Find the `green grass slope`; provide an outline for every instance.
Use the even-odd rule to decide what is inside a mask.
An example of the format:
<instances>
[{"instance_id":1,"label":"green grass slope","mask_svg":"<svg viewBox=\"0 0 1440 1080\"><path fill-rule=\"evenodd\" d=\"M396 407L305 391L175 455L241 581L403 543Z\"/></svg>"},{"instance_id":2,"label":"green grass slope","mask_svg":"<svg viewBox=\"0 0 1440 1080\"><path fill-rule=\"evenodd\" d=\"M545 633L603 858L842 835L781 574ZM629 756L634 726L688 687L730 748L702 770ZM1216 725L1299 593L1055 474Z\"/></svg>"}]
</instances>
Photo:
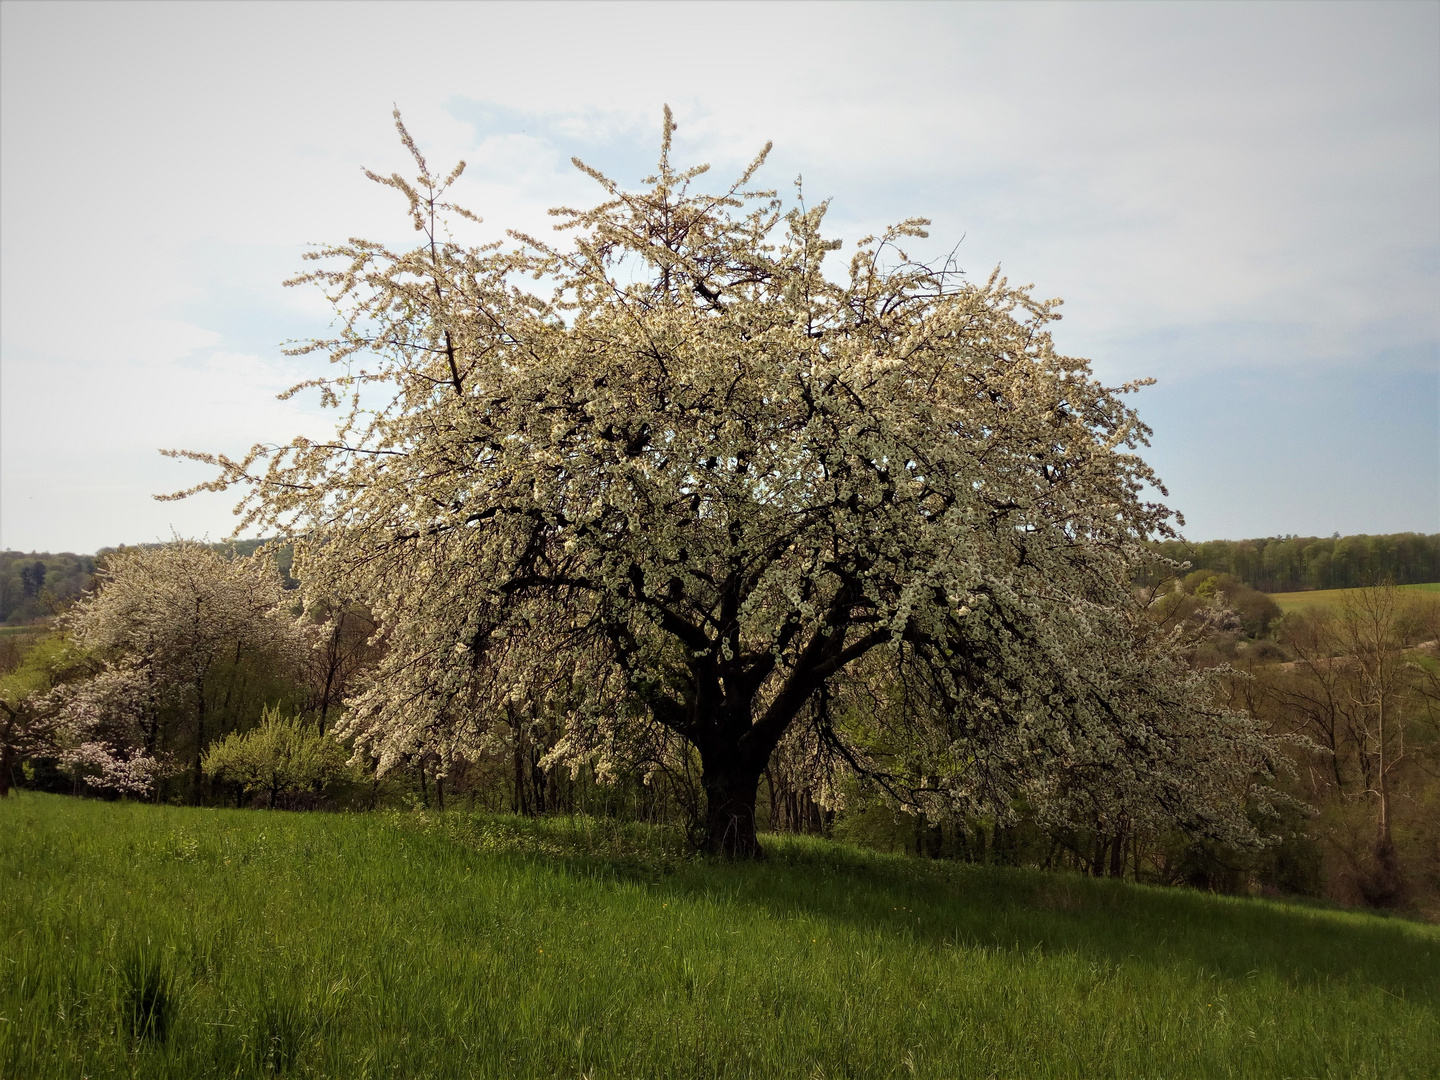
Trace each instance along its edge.
<instances>
[{"instance_id":1,"label":"green grass slope","mask_svg":"<svg viewBox=\"0 0 1440 1080\"><path fill-rule=\"evenodd\" d=\"M1315 607L1333 607L1342 604L1348 596L1362 590L1356 589L1331 589L1327 590L1303 591L1267 594L1285 612L1308 609ZM1402 594L1415 593L1440 593L1440 583L1426 583L1397 586Z\"/></svg>"},{"instance_id":2,"label":"green grass slope","mask_svg":"<svg viewBox=\"0 0 1440 1080\"><path fill-rule=\"evenodd\" d=\"M0 1077L573 1077L1087 1077L1435 1077L1440 1056L1440 928L1363 915L1057 876L875 856L825 842L770 839L767 863L741 866L682 860L665 833L582 821L311 815L107 804L25 794L0 804Z\"/></svg>"}]
</instances>

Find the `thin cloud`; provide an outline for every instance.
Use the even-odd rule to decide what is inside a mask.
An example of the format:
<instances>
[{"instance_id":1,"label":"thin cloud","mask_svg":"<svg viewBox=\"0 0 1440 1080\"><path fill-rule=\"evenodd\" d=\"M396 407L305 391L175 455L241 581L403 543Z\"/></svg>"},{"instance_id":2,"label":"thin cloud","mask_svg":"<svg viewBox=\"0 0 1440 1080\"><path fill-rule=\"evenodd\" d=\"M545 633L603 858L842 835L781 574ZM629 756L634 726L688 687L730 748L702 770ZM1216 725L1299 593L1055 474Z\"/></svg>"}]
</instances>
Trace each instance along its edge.
<instances>
[{"instance_id":1,"label":"thin cloud","mask_svg":"<svg viewBox=\"0 0 1440 1080\"><path fill-rule=\"evenodd\" d=\"M712 162L718 181L743 166L767 139L777 144L762 181L786 193L798 173L812 202L833 196L831 225L846 240L913 213L936 221L922 258L950 252L976 277L995 267L1067 302L1058 340L1113 380L1151 373L1190 392L1139 399L1158 431L1152 455L1197 535L1272 530L1274 499L1253 497L1238 457L1209 472L1192 467L1195 449L1236 426L1252 433L1259 467L1284 477L1295 508L1322 505L1346 529L1440 528L1439 400L1407 377L1440 367L1440 7L1414 4L876 4L572 5L8 3L0 7L0 419L0 543L83 548L186 529L224 535L230 520L219 503L154 504L147 496L190 481L155 445L232 451L257 440L285 440L317 419L304 402L276 409L272 393L307 372L277 351L282 340L324 332L329 315L320 297L278 287L309 244L360 234L402 244L411 238L393 200L360 173L411 169L389 123L397 104L433 162L471 161L456 195L486 219L476 237L549 229L548 206L596 199L595 186L568 163L574 153L630 184L652 169L662 101L677 109L679 158ZM1381 428L1365 451L1420 496L1377 509L1326 432L1345 422L1345 393L1315 390L1304 419L1272 424L1287 377L1407 388L1387 425L1379 397L1362 414ZM46 502L31 484L44 462L46 482L89 513ZM1243 371L1272 373L1237 395L1210 390ZM92 506L96 461L116 477ZM437 27L449 52L474 63L436 63Z\"/></svg>"}]
</instances>

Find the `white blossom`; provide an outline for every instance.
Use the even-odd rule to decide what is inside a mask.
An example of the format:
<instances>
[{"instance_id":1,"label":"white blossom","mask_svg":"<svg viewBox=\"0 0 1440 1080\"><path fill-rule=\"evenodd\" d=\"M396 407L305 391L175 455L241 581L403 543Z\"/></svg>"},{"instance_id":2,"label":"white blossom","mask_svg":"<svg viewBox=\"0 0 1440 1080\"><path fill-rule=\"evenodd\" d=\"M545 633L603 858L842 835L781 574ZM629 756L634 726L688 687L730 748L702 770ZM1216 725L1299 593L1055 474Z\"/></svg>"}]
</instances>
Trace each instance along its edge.
<instances>
[{"instance_id":1,"label":"white blossom","mask_svg":"<svg viewBox=\"0 0 1440 1080\"><path fill-rule=\"evenodd\" d=\"M446 221L474 216L444 201L449 182L433 176L397 118L420 175L371 178L403 195L422 243L408 252L357 239L315 252L323 266L296 280L321 285L340 313L340 335L295 350L328 356L336 373L306 382L343 413L333 440L254 448L243 460L186 452L221 469L207 489L245 485L244 519L296 537L296 572L309 596L362 595L389 633L387 655L352 703L343 731L385 768L422 750L482 743L514 701L547 702L568 721L551 763L587 759L603 770L659 737L691 744L704 762L711 849L752 854L755 782L782 738L809 725L815 750L855 768L919 777L929 797L999 806L1021 793L1054 810L1124 795L1216 833L1248 834L1239 796L1272 754L1246 717L1222 711L1140 613L1129 584L1151 538L1172 536L1170 512L1143 495L1157 480L1137 452L1149 433L1117 388L1099 384L1086 361L1057 354L1049 331L1060 306L994 274L981 282L912 261L901 247L928 223L915 218L861 242L843 272L826 276L825 205L791 207L750 185L766 154L718 194L698 189L705 167L674 169L667 108L659 167L641 191L627 191L577 160L606 193L596 208L554 210L569 245L512 234L514 245L461 246ZM887 730L885 754L850 738L835 709L844 700Z\"/></svg>"},{"instance_id":2,"label":"white blossom","mask_svg":"<svg viewBox=\"0 0 1440 1080\"><path fill-rule=\"evenodd\" d=\"M160 761L163 741L159 727L163 715L178 715L194 726L193 767L197 775L208 733L205 678L218 663L255 653L275 655L298 654L306 633L288 610L278 571L265 551L245 559L229 559L200 542L178 541L158 547L122 549L106 558L95 593L79 602L64 618L73 640L99 660L104 668L92 678L56 690L55 703L63 727L69 731L69 746L61 760L119 790L137 790L141 779L155 780L161 773L160 765L136 765L137 760ZM99 765L100 747L109 747L113 766ZM104 738L90 738L93 731L104 731Z\"/></svg>"}]
</instances>

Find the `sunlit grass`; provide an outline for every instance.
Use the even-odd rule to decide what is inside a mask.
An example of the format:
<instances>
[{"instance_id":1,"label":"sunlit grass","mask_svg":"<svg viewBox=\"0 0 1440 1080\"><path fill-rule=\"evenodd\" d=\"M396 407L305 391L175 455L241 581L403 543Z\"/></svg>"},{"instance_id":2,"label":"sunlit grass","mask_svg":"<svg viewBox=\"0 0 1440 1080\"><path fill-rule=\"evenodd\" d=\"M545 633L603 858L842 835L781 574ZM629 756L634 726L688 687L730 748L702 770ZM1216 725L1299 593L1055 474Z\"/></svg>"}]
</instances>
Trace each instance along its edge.
<instances>
[{"instance_id":1,"label":"sunlit grass","mask_svg":"<svg viewBox=\"0 0 1440 1080\"><path fill-rule=\"evenodd\" d=\"M1354 589L1332 589L1268 594L1284 612L1324 606L1339 606L1347 596L1360 590ZM1440 583L1426 583L1400 586L1396 587L1403 592L1431 592L1440 593Z\"/></svg>"},{"instance_id":2,"label":"sunlit grass","mask_svg":"<svg viewBox=\"0 0 1440 1080\"><path fill-rule=\"evenodd\" d=\"M908 1077L1431 1077L1440 1051L1440 928L1350 913L1048 875L873 855L825 842L770 838L766 864L737 866L684 859L674 835L589 821L313 815L104 804L29 794L0 804L0 1070L1 1077Z\"/></svg>"}]
</instances>

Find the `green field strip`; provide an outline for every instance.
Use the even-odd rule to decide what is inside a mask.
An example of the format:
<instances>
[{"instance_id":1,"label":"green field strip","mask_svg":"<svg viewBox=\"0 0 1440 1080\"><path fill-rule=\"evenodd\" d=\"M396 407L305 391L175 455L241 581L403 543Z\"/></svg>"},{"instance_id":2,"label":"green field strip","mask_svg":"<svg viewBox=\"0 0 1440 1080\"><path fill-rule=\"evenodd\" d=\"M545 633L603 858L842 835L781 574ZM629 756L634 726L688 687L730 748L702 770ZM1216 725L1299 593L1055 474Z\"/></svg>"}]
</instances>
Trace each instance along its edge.
<instances>
[{"instance_id":1,"label":"green field strip","mask_svg":"<svg viewBox=\"0 0 1440 1080\"><path fill-rule=\"evenodd\" d=\"M769 860L742 866L683 858L675 834L599 821L404 815L335 815L184 809L23 794L0 804L0 1073L6 1077L726 1077L1423 1077L1440 1057L1440 929L1406 920L1051 874L875 855L822 840L767 838Z\"/></svg>"}]
</instances>

